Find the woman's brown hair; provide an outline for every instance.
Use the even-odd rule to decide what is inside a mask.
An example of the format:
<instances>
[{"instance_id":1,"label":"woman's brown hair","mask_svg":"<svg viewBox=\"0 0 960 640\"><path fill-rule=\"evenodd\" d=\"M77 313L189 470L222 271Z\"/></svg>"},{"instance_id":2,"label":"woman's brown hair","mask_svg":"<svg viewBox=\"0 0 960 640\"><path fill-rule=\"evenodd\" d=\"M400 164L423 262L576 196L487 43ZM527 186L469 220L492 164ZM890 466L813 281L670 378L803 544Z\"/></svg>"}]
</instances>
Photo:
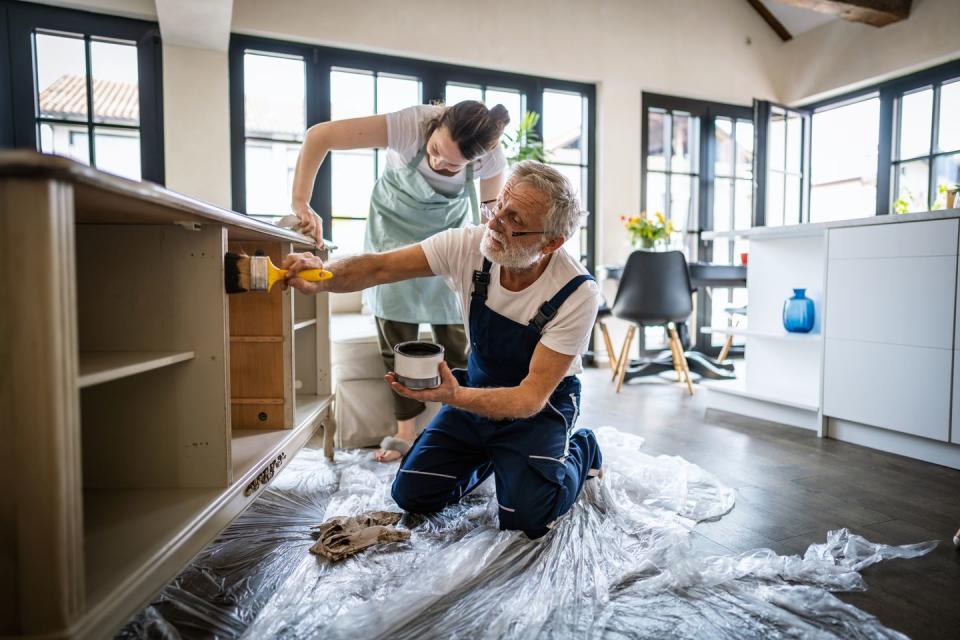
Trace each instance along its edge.
<instances>
[{"instance_id":1,"label":"woman's brown hair","mask_svg":"<svg viewBox=\"0 0 960 640\"><path fill-rule=\"evenodd\" d=\"M471 161L496 148L502 134L510 119L506 108L501 103L489 109L482 103L472 100L467 100L444 108L441 112L425 123L425 139L429 139L436 130L442 127L447 129L453 141L457 143L460 151L464 158Z\"/></svg>"}]
</instances>

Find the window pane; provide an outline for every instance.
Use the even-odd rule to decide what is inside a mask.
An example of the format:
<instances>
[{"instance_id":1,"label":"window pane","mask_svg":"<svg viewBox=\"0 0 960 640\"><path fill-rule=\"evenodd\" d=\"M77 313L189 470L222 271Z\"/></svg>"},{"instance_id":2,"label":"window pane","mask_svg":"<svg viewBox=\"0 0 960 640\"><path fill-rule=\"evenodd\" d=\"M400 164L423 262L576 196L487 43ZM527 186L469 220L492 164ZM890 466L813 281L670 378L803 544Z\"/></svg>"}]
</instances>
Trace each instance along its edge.
<instances>
[{"instance_id":1,"label":"window pane","mask_svg":"<svg viewBox=\"0 0 960 640\"><path fill-rule=\"evenodd\" d=\"M676 174L671 176L671 200L669 217L673 220L673 226L679 230L696 230L696 193L692 182L698 178Z\"/></svg>"},{"instance_id":2,"label":"window pane","mask_svg":"<svg viewBox=\"0 0 960 640\"><path fill-rule=\"evenodd\" d=\"M752 227L752 208L753 188L752 181L744 179L737 179L735 185L736 190L735 197L735 217L734 221L736 229L744 229Z\"/></svg>"},{"instance_id":3,"label":"window pane","mask_svg":"<svg viewBox=\"0 0 960 640\"><path fill-rule=\"evenodd\" d=\"M785 224L784 217L783 197L784 195L784 174L772 172L768 172L766 189L767 199L765 215L765 226L781 226Z\"/></svg>"},{"instance_id":4,"label":"window pane","mask_svg":"<svg viewBox=\"0 0 960 640\"><path fill-rule=\"evenodd\" d=\"M248 214L278 216L286 215L290 209L290 196L292 189L292 180L300 147L299 143L257 141L247 140L246 145L246 206Z\"/></svg>"},{"instance_id":5,"label":"window pane","mask_svg":"<svg viewBox=\"0 0 960 640\"><path fill-rule=\"evenodd\" d=\"M331 119L336 120L340 119L370 116L375 114L374 95L374 77L372 73L365 71L332 70L330 74L331 97Z\"/></svg>"},{"instance_id":6,"label":"window pane","mask_svg":"<svg viewBox=\"0 0 960 640\"><path fill-rule=\"evenodd\" d=\"M556 169L570 180L581 202L582 207L585 200L583 189L586 183L585 178L585 170L579 166L551 164L552 167Z\"/></svg>"},{"instance_id":7,"label":"window pane","mask_svg":"<svg viewBox=\"0 0 960 640\"><path fill-rule=\"evenodd\" d=\"M933 90L929 88L919 91L904 95L901 100L899 135L900 151L899 158L904 159L928 154L930 151L931 135Z\"/></svg>"},{"instance_id":8,"label":"window pane","mask_svg":"<svg viewBox=\"0 0 960 640\"><path fill-rule=\"evenodd\" d=\"M713 229L716 231L728 231L732 229L733 220L732 203L732 198L733 180L729 178L721 178L717 177L714 182L714 216Z\"/></svg>"},{"instance_id":9,"label":"window pane","mask_svg":"<svg viewBox=\"0 0 960 640\"><path fill-rule=\"evenodd\" d=\"M669 130L671 122L671 115L660 111L650 110L648 114L648 133L647 148L648 152L647 165L648 170L666 170L665 140L669 139Z\"/></svg>"},{"instance_id":10,"label":"window pane","mask_svg":"<svg viewBox=\"0 0 960 640\"><path fill-rule=\"evenodd\" d=\"M733 131L733 121L730 119L717 117L715 121L714 135L716 151L715 168L715 176L731 176L733 171L734 154Z\"/></svg>"},{"instance_id":11,"label":"window pane","mask_svg":"<svg viewBox=\"0 0 960 640\"><path fill-rule=\"evenodd\" d=\"M793 173L800 173L801 169L802 150L802 134L803 122L801 117L791 115L787 118L786 125L786 131L787 135L786 146L786 171Z\"/></svg>"},{"instance_id":12,"label":"window pane","mask_svg":"<svg viewBox=\"0 0 960 640\"><path fill-rule=\"evenodd\" d=\"M139 126L139 109L137 51L135 43L127 43L91 41L91 64L93 76L93 100L94 122ZM97 153L97 164L100 168L102 166ZM139 180L139 162L137 172Z\"/></svg>"},{"instance_id":13,"label":"window pane","mask_svg":"<svg viewBox=\"0 0 960 640\"><path fill-rule=\"evenodd\" d=\"M522 119L523 113L523 95L518 91L507 89L487 88L485 96L485 104L490 108L498 104L502 104L507 110L510 118L510 122L507 126L507 131L512 133L519 125Z\"/></svg>"},{"instance_id":14,"label":"window pane","mask_svg":"<svg viewBox=\"0 0 960 640\"><path fill-rule=\"evenodd\" d=\"M940 157L935 160L935 183L938 188L936 203L939 205L934 208L945 208L946 204L946 194L940 194L940 187L949 188L953 188L960 184L960 153L951 155ZM960 208L955 202L954 206Z\"/></svg>"},{"instance_id":15,"label":"window pane","mask_svg":"<svg viewBox=\"0 0 960 640\"><path fill-rule=\"evenodd\" d=\"M331 240L337 245L336 255L358 254L363 252L364 236L366 224L366 220L332 219L332 236Z\"/></svg>"},{"instance_id":16,"label":"window pane","mask_svg":"<svg viewBox=\"0 0 960 640\"><path fill-rule=\"evenodd\" d=\"M581 164L586 163L585 140L583 128L584 115L586 102L580 94L551 91L543 91L543 122L544 144L549 159L554 162Z\"/></svg>"},{"instance_id":17,"label":"window pane","mask_svg":"<svg viewBox=\"0 0 960 640\"><path fill-rule=\"evenodd\" d=\"M139 130L115 129L104 127L96 127L94 131L94 141L95 161L97 168L125 177L135 180L141 180L140 145L140 137Z\"/></svg>"},{"instance_id":18,"label":"window pane","mask_svg":"<svg viewBox=\"0 0 960 640\"><path fill-rule=\"evenodd\" d=\"M870 99L816 113L812 116L812 144L810 222L821 222L870 216L876 213L876 183L879 116L879 98Z\"/></svg>"},{"instance_id":19,"label":"window pane","mask_svg":"<svg viewBox=\"0 0 960 640\"><path fill-rule=\"evenodd\" d=\"M88 131L86 125L68 125L56 123L41 123L39 127L40 133L40 143L39 148L41 152L66 156L88 165L90 165Z\"/></svg>"},{"instance_id":20,"label":"window pane","mask_svg":"<svg viewBox=\"0 0 960 640\"><path fill-rule=\"evenodd\" d=\"M772 108L768 126L768 130L767 134L768 142L768 150L767 165L768 171L783 171L786 166L785 154L786 118L784 113L780 110Z\"/></svg>"},{"instance_id":21,"label":"window pane","mask_svg":"<svg viewBox=\"0 0 960 640\"><path fill-rule=\"evenodd\" d=\"M421 85L418 79L406 77L379 75L377 79L376 109L377 113L391 113L421 103Z\"/></svg>"},{"instance_id":22,"label":"window pane","mask_svg":"<svg viewBox=\"0 0 960 640\"><path fill-rule=\"evenodd\" d=\"M711 262L721 264L729 264L731 260L730 241L727 239L721 239L713 241L713 250Z\"/></svg>"},{"instance_id":23,"label":"window pane","mask_svg":"<svg viewBox=\"0 0 960 640\"><path fill-rule=\"evenodd\" d=\"M646 212L651 215L658 211L663 213L667 213L666 198L666 175L658 172L648 172L647 176L646 191Z\"/></svg>"},{"instance_id":24,"label":"window pane","mask_svg":"<svg viewBox=\"0 0 960 640\"><path fill-rule=\"evenodd\" d=\"M697 157L698 145L698 130L699 120L691 117L686 113L675 112L673 121L671 171L677 171L693 173L698 173Z\"/></svg>"},{"instance_id":25,"label":"window pane","mask_svg":"<svg viewBox=\"0 0 960 640\"><path fill-rule=\"evenodd\" d=\"M305 68L303 60L258 54L246 53L244 57L244 83L245 129L247 136L301 140L306 129L305 106Z\"/></svg>"},{"instance_id":26,"label":"window pane","mask_svg":"<svg viewBox=\"0 0 960 640\"><path fill-rule=\"evenodd\" d=\"M39 116L70 120L86 121L87 112L86 61L84 40L78 38L66 37L37 33L35 37L36 55L36 66Z\"/></svg>"},{"instance_id":27,"label":"window pane","mask_svg":"<svg viewBox=\"0 0 960 640\"><path fill-rule=\"evenodd\" d=\"M375 152L370 150L330 152L332 182L331 213L334 218L366 218L368 214L370 199L375 180L374 157Z\"/></svg>"},{"instance_id":28,"label":"window pane","mask_svg":"<svg viewBox=\"0 0 960 640\"><path fill-rule=\"evenodd\" d=\"M744 120L737 120L736 129L736 150L737 176L744 178L751 178L753 174L754 127L752 122Z\"/></svg>"},{"instance_id":29,"label":"window pane","mask_svg":"<svg viewBox=\"0 0 960 640\"><path fill-rule=\"evenodd\" d=\"M445 91L445 104L452 105L467 100L483 101L483 92L480 86L458 84L456 83L447 83Z\"/></svg>"},{"instance_id":30,"label":"window pane","mask_svg":"<svg viewBox=\"0 0 960 640\"><path fill-rule=\"evenodd\" d=\"M582 227L568 240L564 243L563 248L572 256L579 260L585 256L584 245L586 237L586 229Z\"/></svg>"},{"instance_id":31,"label":"window pane","mask_svg":"<svg viewBox=\"0 0 960 640\"><path fill-rule=\"evenodd\" d=\"M785 225L800 224L801 191L800 188L801 180L798 176L787 174L785 177L785 189L784 222Z\"/></svg>"},{"instance_id":32,"label":"window pane","mask_svg":"<svg viewBox=\"0 0 960 640\"><path fill-rule=\"evenodd\" d=\"M919 212L928 210L928 186L929 168L927 158L902 164L897 169L899 190L898 194L899 204L895 204L894 208L895 212Z\"/></svg>"},{"instance_id":33,"label":"window pane","mask_svg":"<svg viewBox=\"0 0 960 640\"><path fill-rule=\"evenodd\" d=\"M939 151L945 151L960 150L960 110L960 80L941 86L940 99L939 126Z\"/></svg>"}]
</instances>

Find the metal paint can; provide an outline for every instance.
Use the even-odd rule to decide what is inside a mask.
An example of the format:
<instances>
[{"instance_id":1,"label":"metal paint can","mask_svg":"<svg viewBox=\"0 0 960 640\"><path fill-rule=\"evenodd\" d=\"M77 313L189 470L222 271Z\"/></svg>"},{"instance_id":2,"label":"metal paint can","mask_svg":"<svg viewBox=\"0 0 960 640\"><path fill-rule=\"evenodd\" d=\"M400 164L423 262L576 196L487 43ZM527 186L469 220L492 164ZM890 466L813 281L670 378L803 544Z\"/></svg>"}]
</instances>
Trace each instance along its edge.
<instances>
[{"instance_id":1,"label":"metal paint can","mask_svg":"<svg viewBox=\"0 0 960 640\"><path fill-rule=\"evenodd\" d=\"M438 387L440 383L439 364L444 358L444 348L440 345L431 342L419 341L410 341L398 344L394 347L395 361L394 372L399 383L410 389L426 389Z\"/></svg>"}]
</instances>

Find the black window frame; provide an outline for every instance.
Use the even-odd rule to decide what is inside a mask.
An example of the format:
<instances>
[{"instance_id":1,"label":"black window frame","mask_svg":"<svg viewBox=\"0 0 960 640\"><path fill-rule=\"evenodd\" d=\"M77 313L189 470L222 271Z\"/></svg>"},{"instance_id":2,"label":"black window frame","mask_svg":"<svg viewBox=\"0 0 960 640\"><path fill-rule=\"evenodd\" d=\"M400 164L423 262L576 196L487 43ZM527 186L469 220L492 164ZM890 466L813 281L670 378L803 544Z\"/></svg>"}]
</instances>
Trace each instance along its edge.
<instances>
[{"instance_id":1,"label":"black window frame","mask_svg":"<svg viewBox=\"0 0 960 640\"><path fill-rule=\"evenodd\" d=\"M306 127L330 120L330 94L329 73L333 68L368 70L381 74L392 74L420 78L424 103L444 99L446 82L520 90L526 97L525 109L541 115L536 132L542 136L543 107L542 92L548 90L575 92L585 96L588 101L586 128L587 142L587 199L581 204L590 213L586 220L587 242L585 266L592 274L595 270L596 202L596 85L592 84L380 54L299 43L242 34L231 34L229 52L232 204L235 211L246 213L243 53L247 50L302 57L306 68ZM325 161L318 172L310 204L322 217L324 236L330 237L332 226L330 206L332 189L330 163Z\"/></svg>"},{"instance_id":2,"label":"black window frame","mask_svg":"<svg viewBox=\"0 0 960 640\"><path fill-rule=\"evenodd\" d=\"M0 32L7 37L7 46L0 56L0 122L8 122L9 126L0 128L0 147L38 149L35 95L33 33L37 30L84 34L84 41L88 48L91 37L132 41L137 43L140 124L137 128L140 134L141 178L161 185L165 184L164 157L162 70L162 52L159 25L155 22L8 0L0 0ZM93 132L93 113L87 113L88 135ZM89 91L92 81L88 69L87 86ZM94 137L90 135L91 150L94 144ZM9 118L2 117L9 109ZM95 157L91 151L92 162Z\"/></svg>"},{"instance_id":3,"label":"black window frame","mask_svg":"<svg viewBox=\"0 0 960 640\"><path fill-rule=\"evenodd\" d=\"M699 119L699 172L696 229L686 230L696 236L696 243L683 242L685 247L695 246L695 255L690 255L690 261L710 262L712 255L712 241L702 240L702 232L713 230L714 179L716 151L714 141L715 117L727 117L735 120L749 120L757 131L753 106L731 104L646 92L641 92L641 169L640 210L644 210L647 199L647 164L650 109L685 112ZM689 338L698 351L716 356L720 349L711 345L709 336L699 332L699 327L710 326L711 294L708 288L697 290L696 335ZM756 161L754 167L754 179L756 179ZM757 149L753 151L756 159Z\"/></svg>"},{"instance_id":4,"label":"black window frame","mask_svg":"<svg viewBox=\"0 0 960 640\"><path fill-rule=\"evenodd\" d=\"M940 155L949 155L956 152L933 153L915 158L895 160L894 153L898 140L897 124L899 111L899 100L902 95L929 86L936 86L931 135L931 151L935 148L938 122L938 89L945 82L960 78L960 58L933 67L847 92L837 96L802 105L803 109L809 110L812 114L875 96L879 97L880 102L878 124L877 196L874 215L888 215L892 213L894 197L897 193L894 171L897 164L914 159L931 158ZM933 166L930 162L928 181L928 208L935 201ZM808 180L807 191L808 202L810 185ZM809 176L810 166L805 168Z\"/></svg>"}]
</instances>

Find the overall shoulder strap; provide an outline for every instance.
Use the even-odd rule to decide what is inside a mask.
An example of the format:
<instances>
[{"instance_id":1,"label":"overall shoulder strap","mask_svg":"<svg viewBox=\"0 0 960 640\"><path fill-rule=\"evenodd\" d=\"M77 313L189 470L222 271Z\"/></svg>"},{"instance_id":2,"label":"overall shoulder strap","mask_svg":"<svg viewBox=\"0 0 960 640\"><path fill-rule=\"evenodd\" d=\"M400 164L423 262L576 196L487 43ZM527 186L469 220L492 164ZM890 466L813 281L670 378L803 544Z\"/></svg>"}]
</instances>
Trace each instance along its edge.
<instances>
[{"instance_id":1,"label":"overall shoulder strap","mask_svg":"<svg viewBox=\"0 0 960 640\"><path fill-rule=\"evenodd\" d=\"M474 284L474 288L472 293L472 297L486 300L490 281L490 270L492 265L489 259L484 258L481 270L475 270L472 279Z\"/></svg>"},{"instance_id":2,"label":"overall shoulder strap","mask_svg":"<svg viewBox=\"0 0 960 640\"><path fill-rule=\"evenodd\" d=\"M535 317L529 321L529 325L541 334L545 327L556 315L560 307L574 291L578 289L584 282L594 280L593 277L587 274L583 274L574 277L568 282L549 300L544 302L540 307Z\"/></svg>"},{"instance_id":3,"label":"overall shoulder strap","mask_svg":"<svg viewBox=\"0 0 960 640\"><path fill-rule=\"evenodd\" d=\"M426 151L426 142L420 147L418 152L412 159L407 166L412 169L416 169L424 158Z\"/></svg>"}]
</instances>

